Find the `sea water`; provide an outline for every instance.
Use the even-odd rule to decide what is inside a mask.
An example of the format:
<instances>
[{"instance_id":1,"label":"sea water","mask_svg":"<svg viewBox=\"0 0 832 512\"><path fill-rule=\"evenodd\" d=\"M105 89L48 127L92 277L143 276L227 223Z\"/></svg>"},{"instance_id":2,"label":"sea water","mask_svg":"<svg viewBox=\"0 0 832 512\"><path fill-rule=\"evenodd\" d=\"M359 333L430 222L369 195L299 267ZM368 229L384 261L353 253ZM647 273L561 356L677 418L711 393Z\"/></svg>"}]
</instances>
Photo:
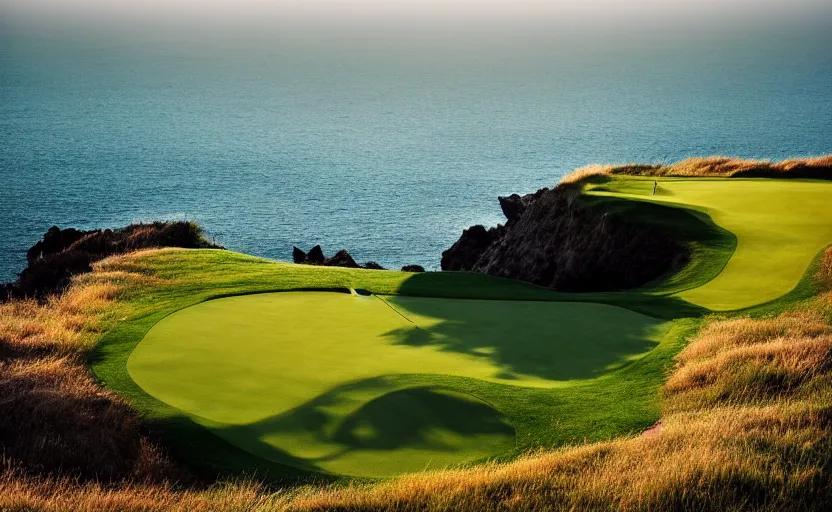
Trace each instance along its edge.
<instances>
[{"instance_id":1,"label":"sea water","mask_svg":"<svg viewBox=\"0 0 832 512\"><path fill-rule=\"evenodd\" d=\"M391 269L409 263L437 269L441 254L467 226L503 222L496 196L554 185L565 172L590 163L671 162L690 156L718 154L771 159L832 153L832 44L827 31L783 36L767 34L717 43L585 52L565 46L496 52L421 53L417 50L376 55L299 46L129 42L118 38L90 39L10 33L0 34L0 281L12 279L25 265L25 251L52 225L90 229L154 220L193 220L229 249L274 259L289 260L293 244L305 249L320 243L328 254L345 247L360 263L371 259Z\"/></svg>"}]
</instances>

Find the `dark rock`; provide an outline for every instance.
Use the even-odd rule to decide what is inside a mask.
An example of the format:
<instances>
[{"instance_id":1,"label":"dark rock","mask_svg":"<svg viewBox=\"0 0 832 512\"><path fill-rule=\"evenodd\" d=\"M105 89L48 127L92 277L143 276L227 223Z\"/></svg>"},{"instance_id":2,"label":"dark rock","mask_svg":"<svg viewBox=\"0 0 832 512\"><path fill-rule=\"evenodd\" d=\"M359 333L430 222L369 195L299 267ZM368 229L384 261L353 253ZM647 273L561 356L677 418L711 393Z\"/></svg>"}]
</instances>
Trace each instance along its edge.
<instances>
[{"instance_id":1,"label":"dark rock","mask_svg":"<svg viewBox=\"0 0 832 512\"><path fill-rule=\"evenodd\" d=\"M78 230L73 228L61 229L56 226L51 226L44 235L41 241L39 241L27 251L27 260L29 264L41 257L61 252L65 250L75 242L91 232Z\"/></svg>"},{"instance_id":2,"label":"dark rock","mask_svg":"<svg viewBox=\"0 0 832 512\"><path fill-rule=\"evenodd\" d=\"M501 209L504 215L509 222L520 216L525 209L525 205L523 205L521 196L515 193L509 196L499 196L498 199Z\"/></svg>"},{"instance_id":3,"label":"dark rock","mask_svg":"<svg viewBox=\"0 0 832 512\"><path fill-rule=\"evenodd\" d=\"M323 264L326 266L334 266L352 268L361 268L357 263L347 251L342 249L336 253L333 257L325 260Z\"/></svg>"},{"instance_id":4,"label":"dark rock","mask_svg":"<svg viewBox=\"0 0 832 512\"><path fill-rule=\"evenodd\" d=\"M54 225L47 231L42 240L36 243L27 253L28 266L19 276L17 281L3 286L0 290L0 301L7 300L9 295L41 298L62 291L74 275L90 271L92 263L111 255L147 248L162 247L205 248L221 248L205 239L200 228L192 222L156 222L148 224L134 224L120 229L83 231L70 228L62 230Z\"/></svg>"},{"instance_id":5,"label":"dark rock","mask_svg":"<svg viewBox=\"0 0 832 512\"><path fill-rule=\"evenodd\" d=\"M499 196L498 199L501 209L508 222L510 222L521 216L527 206L523 201L523 198L517 194L513 194L509 196Z\"/></svg>"},{"instance_id":6,"label":"dark rock","mask_svg":"<svg viewBox=\"0 0 832 512\"><path fill-rule=\"evenodd\" d=\"M492 243L501 227L488 229L481 225L475 225L463 231L462 235L458 241L450 248L442 253L441 264L441 270L459 271L472 270L482 254Z\"/></svg>"},{"instance_id":7,"label":"dark rock","mask_svg":"<svg viewBox=\"0 0 832 512\"><path fill-rule=\"evenodd\" d=\"M498 199L501 209L507 220L508 224L518 219L534 201L550 190L547 188L543 188L532 194L528 194L521 196L518 194L512 194L509 196L500 196Z\"/></svg>"},{"instance_id":8,"label":"dark rock","mask_svg":"<svg viewBox=\"0 0 832 512\"><path fill-rule=\"evenodd\" d=\"M10 300L21 295L15 283L0 283L0 303Z\"/></svg>"},{"instance_id":9,"label":"dark rock","mask_svg":"<svg viewBox=\"0 0 832 512\"><path fill-rule=\"evenodd\" d=\"M320 245L316 245L307 253L305 263L310 264L324 264L326 258L324 254Z\"/></svg>"},{"instance_id":10,"label":"dark rock","mask_svg":"<svg viewBox=\"0 0 832 512\"><path fill-rule=\"evenodd\" d=\"M90 272L93 256L86 252L74 251L65 251L40 257L27 267L19 276L17 283L18 292L23 296L42 298L50 293L61 292L69 283L72 276L86 272Z\"/></svg>"},{"instance_id":11,"label":"dark rock","mask_svg":"<svg viewBox=\"0 0 832 512\"><path fill-rule=\"evenodd\" d=\"M362 268L376 270L385 270L382 266L373 261L369 261L364 265L359 265L349 253L343 249L339 251L331 258L326 258L320 245L316 245L308 253L304 253L301 249L293 246L293 258L295 263L301 263L314 265L333 266L352 268Z\"/></svg>"},{"instance_id":12,"label":"dark rock","mask_svg":"<svg viewBox=\"0 0 832 512\"><path fill-rule=\"evenodd\" d=\"M293 245L293 259L294 263L304 263L307 258L307 254L299 248Z\"/></svg>"},{"instance_id":13,"label":"dark rock","mask_svg":"<svg viewBox=\"0 0 832 512\"><path fill-rule=\"evenodd\" d=\"M406 265L401 268L401 270L405 272L409 272L418 273L425 272L425 270L422 266L413 264L409 264L411 265Z\"/></svg>"},{"instance_id":14,"label":"dark rock","mask_svg":"<svg viewBox=\"0 0 832 512\"><path fill-rule=\"evenodd\" d=\"M463 232L462 237L442 255L442 270L467 270L525 281L563 291L597 291L626 289L649 282L689 257L688 246L655 227L634 223L625 215L613 215L602 206L594 207L581 203L578 190L573 187L560 186L553 189L543 189L530 196L511 196L500 203L509 219L506 225L488 230L481 226L474 226ZM648 205L642 207L661 209L659 205Z\"/></svg>"}]
</instances>

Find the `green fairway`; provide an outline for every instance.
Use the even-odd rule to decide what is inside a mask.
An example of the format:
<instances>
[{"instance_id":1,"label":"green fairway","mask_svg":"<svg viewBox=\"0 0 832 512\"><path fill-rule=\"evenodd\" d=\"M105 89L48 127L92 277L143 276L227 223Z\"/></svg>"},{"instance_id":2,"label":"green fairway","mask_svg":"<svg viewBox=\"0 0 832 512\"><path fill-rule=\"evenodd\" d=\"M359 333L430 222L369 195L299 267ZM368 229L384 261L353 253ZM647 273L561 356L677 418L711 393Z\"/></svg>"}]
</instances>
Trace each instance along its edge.
<instances>
[{"instance_id":1,"label":"green fairway","mask_svg":"<svg viewBox=\"0 0 832 512\"><path fill-rule=\"evenodd\" d=\"M797 284L813 257L832 240L832 183L788 180L740 179L658 178L657 194L652 196L653 178L614 178L599 185L588 185L588 194L627 197L689 207L705 212L719 225L737 236L737 250L717 277L700 287L680 292L679 298L715 311L737 310L774 300L790 291Z\"/></svg>"},{"instance_id":2,"label":"green fairway","mask_svg":"<svg viewBox=\"0 0 832 512\"><path fill-rule=\"evenodd\" d=\"M510 452L516 446L511 397L524 393L523 387L561 388L606 374L656 347L670 324L623 309L600 304L554 302L492 301L365 296L328 292L293 292L240 296L209 301L180 311L155 324L130 356L127 366L133 380L151 395L188 414L220 436L257 456L306 469L362 476L382 476L469 461ZM492 391L479 394L474 388L452 390L453 385L438 386L426 374L473 378ZM499 406L487 399L499 387Z\"/></svg>"},{"instance_id":3,"label":"green fairway","mask_svg":"<svg viewBox=\"0 0 832 512\"><path fill-rule=\"evenodd\" d=\"M813 259L832 239L832 183L789 180L660 178L655 196L651 177L597 177L584 185L585 204L665 229L690 242L691 260L685 267L633 291L580 294L559 293L523 282L470 273L444 272L412 273L298 265L275 262L227 251L170 249L138 254L104 266L113 275L143 276L120 294L120 317L106 330L92 357L95 374L142 412L151 429L166 439L178 460L210 477L256 473L276 481L336 480L344 476L379 477L495 458L507 459L532 450L596 441L639 432L660 418L660 388L678 352L706 313L753 307L751 315L800 299L802 287L789 293L805 277Z\"/></svg>"}]
</instances>

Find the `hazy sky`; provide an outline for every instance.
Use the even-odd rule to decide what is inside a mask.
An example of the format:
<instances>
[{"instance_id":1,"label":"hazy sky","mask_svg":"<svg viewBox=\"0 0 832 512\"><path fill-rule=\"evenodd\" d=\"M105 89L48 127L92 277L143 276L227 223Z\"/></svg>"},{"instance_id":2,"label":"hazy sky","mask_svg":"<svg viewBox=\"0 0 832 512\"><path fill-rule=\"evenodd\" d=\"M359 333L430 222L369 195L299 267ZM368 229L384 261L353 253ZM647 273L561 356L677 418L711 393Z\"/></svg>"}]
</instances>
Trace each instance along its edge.
<instances>
[{"instance_id":1,"label":"hazy sky","mask_svg":"<svg viewBox=\"0 0 832 512\"><path fill-rule=\"evenodd\" d=\"M198 27L206 24L233 29L263 27L317 27L331 30L385 28L429 30L444 26L459 29L520 29L532 27L554 31L581 32L597 30L638 31L668 29L684 32L707 31L717 27L728 29L763 23L787 23L830 18L832 3L828 0L642 0L634 1L610 0L255 0L0 0L0 8L7 19L82 21L100 24L161 27L184 26Z\"/></svg>"},{"instance_id":2,"label":"hazy sky","mask_svg":"<svg viewBox=\"0 0 832 512\"><path fill-rule=\"evenodd\" d=\"M801 53L825 54L832 45L832 1L828 0L566 0L87 0L0 0L0 31L47 39L57 48L76 38L95 40L95 45L149 43L169 53L184 48L209 55L231 49L246 57L276 51L291 55L324 56L331 60L381 59L408 64L420 59L453 67L462 57L467 67L479 59L488 66L496 62L538 65L547 58L606 64L598 58L615 61L618 55L636 55L648 60L653 53L696 52L720 57L726 50L760 54L772 47L789 59Z\"/></svg>"}]
</instances>

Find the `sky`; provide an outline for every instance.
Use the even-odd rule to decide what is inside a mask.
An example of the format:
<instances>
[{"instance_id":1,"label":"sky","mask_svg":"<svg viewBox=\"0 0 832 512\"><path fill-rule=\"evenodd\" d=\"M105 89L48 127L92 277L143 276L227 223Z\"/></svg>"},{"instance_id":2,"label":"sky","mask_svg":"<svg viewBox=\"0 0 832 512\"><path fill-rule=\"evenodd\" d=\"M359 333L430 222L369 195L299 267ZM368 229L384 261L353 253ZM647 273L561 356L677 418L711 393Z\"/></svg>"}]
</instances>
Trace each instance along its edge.
<instances>
[{"instance_id":1,"label":"sky","mask_svg":"<svg viewBox=\"0 0 832 512\"><path fill-rule=\"evenodd\" d=\"M694 1L654 0L625 1L615 0L240 0L0 0L0 11L6 20L15 23L31 21L87 24L120 29L184 29L203 30L208 27L233 31L279 29L307 36L328 32L367 31L401 36L401 31L429 36L432 30L511 32L517 36L528 30L598 36L597 32L634 33L645 32L706 33L712 30L732 31L742 27L797 23L832 19L832 3L828 0L703 0Z\"/></svg>"}]
</instances>

